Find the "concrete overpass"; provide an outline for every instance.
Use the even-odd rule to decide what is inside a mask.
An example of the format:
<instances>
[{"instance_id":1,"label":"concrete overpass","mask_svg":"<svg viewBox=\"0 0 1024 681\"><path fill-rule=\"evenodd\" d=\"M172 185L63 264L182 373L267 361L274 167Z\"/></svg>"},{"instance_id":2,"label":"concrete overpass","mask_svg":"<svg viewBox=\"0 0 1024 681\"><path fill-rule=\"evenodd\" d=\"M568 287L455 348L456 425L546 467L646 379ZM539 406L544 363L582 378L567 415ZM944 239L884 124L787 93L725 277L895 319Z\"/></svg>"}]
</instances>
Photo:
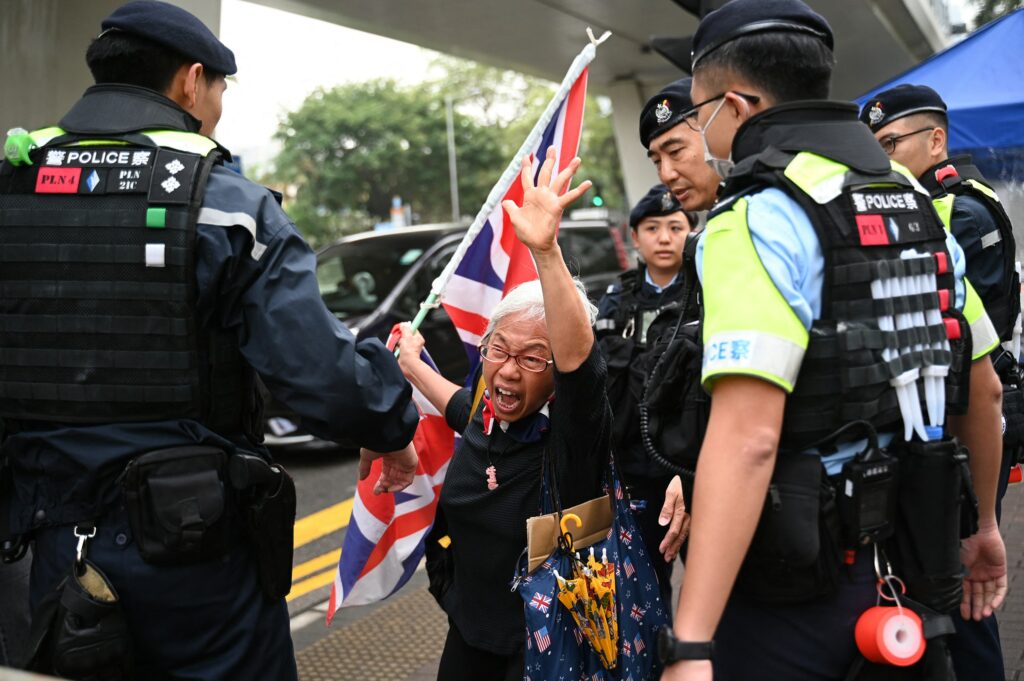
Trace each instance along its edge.
<instances>
[{"instance_id":1,"label":"concrete overpass","mask_svg":"<svg viewBox=\"0 0 1024 681\"><path fill-rule=\"evenodd\" d=\"M253 0L257 3L416 44L444 52L558 81L585 39L585 27L613 31L614 37L603 45L591 70L591 89L611 98L614 111L614 127L630 201L638 198L657 180L635 137L639 111L644 101L665 83L680 76L680 70L650 48L652 36L685 37L694 32L698 18L681 7L687 0L348 0ZM29 121L49 121L60 115L90 82L82 57L102 18L124 0L0 0L0 42L5 49L5 95L0 98L0 130ZM849 99L944 47L949 39L945 0L809 0L835 27L837 67L833 96ZM215 31L219 30L221 0L171 0L198 15Z\"/></svg>"}]
</instances>

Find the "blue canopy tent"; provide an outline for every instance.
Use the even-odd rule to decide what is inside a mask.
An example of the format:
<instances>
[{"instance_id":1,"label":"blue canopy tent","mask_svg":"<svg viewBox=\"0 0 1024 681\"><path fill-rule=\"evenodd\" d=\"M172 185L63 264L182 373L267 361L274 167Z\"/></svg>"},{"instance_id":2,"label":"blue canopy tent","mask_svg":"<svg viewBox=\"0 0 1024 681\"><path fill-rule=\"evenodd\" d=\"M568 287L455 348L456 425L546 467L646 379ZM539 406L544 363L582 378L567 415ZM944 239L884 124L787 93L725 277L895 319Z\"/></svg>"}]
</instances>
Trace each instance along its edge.
<instances>
[{"instance_id":1,"label":"blue canopy tent","mask_svg":"<svg viewBox=\"0 0 1024 681\"><path fill-rule=\"evenodd\" d=\"M936 90L948 105L950 154L970 153L981 171L992 180L1024 182L1024 9L1020 9L982 27L963 40L874 89L857 100L862 107L876 93L903 83L927 85Z\"/></svg>"}]
</instances>

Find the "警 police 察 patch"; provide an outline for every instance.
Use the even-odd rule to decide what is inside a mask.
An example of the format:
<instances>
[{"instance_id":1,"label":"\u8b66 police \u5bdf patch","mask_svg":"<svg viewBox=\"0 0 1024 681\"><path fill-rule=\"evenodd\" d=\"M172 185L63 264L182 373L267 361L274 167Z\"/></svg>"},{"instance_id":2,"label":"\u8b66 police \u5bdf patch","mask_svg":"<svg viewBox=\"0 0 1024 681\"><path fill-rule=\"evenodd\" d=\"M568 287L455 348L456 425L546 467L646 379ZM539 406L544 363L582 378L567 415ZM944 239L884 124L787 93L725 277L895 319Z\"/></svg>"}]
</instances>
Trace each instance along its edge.
<instances>
[{"instance_id":1,"label":"\u8b66 police \u5bdf patch","mask_svg":"<svg viewBox=\"0 0 1024 681\"><path fill-rule=\"evenodd\" d=\"M118 146L46 149L42 164L36 172L35 193L43 193L111 194L118 193L145 193L148 189L155 150Z\"/></svg>"},{"instance_id":2,"label":"\u8b66 police \u5bdf patch","mask_svg":"<svg viewBox=\"0 0 1024 681\"><path fill-rule=\"evenodd\" d=\"M857 237L861 246L881 246L921 241L931 237L923 227L921 218L922 204L926 201L913 190L895 189L867 189L850 192L850 202L857 231Z\"/></svg>"}]
</instances>

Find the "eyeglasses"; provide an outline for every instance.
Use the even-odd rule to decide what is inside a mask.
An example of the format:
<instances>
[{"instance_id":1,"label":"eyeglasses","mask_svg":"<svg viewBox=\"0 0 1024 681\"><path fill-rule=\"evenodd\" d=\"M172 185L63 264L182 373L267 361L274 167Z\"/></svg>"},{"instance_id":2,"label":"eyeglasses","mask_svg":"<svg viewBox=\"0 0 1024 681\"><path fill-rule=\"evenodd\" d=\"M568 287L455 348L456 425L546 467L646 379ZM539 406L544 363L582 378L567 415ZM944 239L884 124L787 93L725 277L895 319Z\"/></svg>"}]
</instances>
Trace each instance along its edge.
<instances>
[{"instance_id":1,"label":"eyeglasses","mask_svg":"<svg viewBox=\"0 0 1024 681\"><path fill-rule=\"evenodd\" d=\"M935 129L932 127L926 127L917 130L899 135L889 136L883 138L879 141L886 154L891 156L895 153L897 144L901 139L924 132L929 132Z\"/></svg>"},{"instance_id":2,"label":"eyeglasses","mask_svg":"<svg viewBox=\"0 0 1024 681\"><path fill-rule=\"evenodd\" d=\"M698 109L706 105L717 101L724 98L729 92L731 92L753 104L757 104L761 99L759 96L735 91L723 91L722 93L704 101L694 105L690 110L688 119L691 115L695 121ZM699 131L699 125L698 127L696 131Z\"/></svg>"},{"instance_id":3,"label":"eyeglasses","mask_svg":"<svg viewBox=\"0 0 1024 681\"><path fill-rule=\"evenodd\" d=\"M544 358L532 355L516 355L499 348L493 346L481 345L479 349L480 356L486 361L497 364L503 364L510 358L514 359L518 366L527 371L535 373L540 373L546 370L549 366L553 364L553 360L549 360Z\"/></svg>"}]
</instances>

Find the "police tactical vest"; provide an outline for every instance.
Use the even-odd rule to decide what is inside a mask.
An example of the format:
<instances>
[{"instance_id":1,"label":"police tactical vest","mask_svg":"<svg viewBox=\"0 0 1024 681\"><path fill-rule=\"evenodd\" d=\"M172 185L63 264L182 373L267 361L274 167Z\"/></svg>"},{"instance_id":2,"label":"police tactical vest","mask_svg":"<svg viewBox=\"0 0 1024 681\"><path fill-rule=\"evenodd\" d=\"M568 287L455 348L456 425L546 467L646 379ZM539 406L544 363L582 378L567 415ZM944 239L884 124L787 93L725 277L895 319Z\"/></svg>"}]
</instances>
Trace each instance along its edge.
<instances>
[{"instance_id":1,"label":"police tactical vest","mask_svg":"<svg viewBox=\"0 0 1024 681\"><path fill-rule=\"evenodd\" d=\"M998 287L983 297L984 306L1002 341L1011 341L1014 325L1020 312L1020 279L1015 267L1016 249L1011 221L994 190L988 185L984 177L972 163L969 156L957 156L949 159L929 176L922 178L923 184L930 190L936 209L946 226L950 226L954 199L959 196L971 196L984 205L997 224L998 230L982 237L982 248L988 247L1002 241L1003 245L1002 281Z\"/></svg>"},{"instance_id":2,"label":"police tactical vest","mask_svg":"<svg viewBox=\"0 0 1024 681\"><path fill-rule=\"evenodd\" d=\"M970 361L969 327L955 307L953 263L946 247L946 234L926 195L916 188L913 181L894 170L885 175L862 174L825 157L805 152L794 154L769 149L760 156L748 180L752 187L778 187L801 205L815 229L825 260L821 316L813 321L807 347L793 391L786 402L780 448L797 452L854 420L868 420L879 431L898 430L902 420L895 390L889 381L908 370L935 365L950 365L946 383L946 402L959 410L966 408L966 384L961 386L963 371ZM912 323L898 324L899 316ZM882 318L894 322L883 326ZM727 209L731 201L715 211Z\"/></svg>"},{"instance_id":3,"label":"police tactical vest","mask_svg":"<svg viewBox=\"0 0 1024 681\"><path fill-rule=\"evenodd\" d=\"M59 423L96 424L188 418L198 420L220 434L253 433L254 373L242 359L235 338L226 332L205 329L197 322L196 223L210 171L222 159L214 142L197 134L161 130L92 140L51 128L31 134L35 146L26 163L0 163L0 417L9 420L35 420Z\"/></svg>"}]
</instances>

